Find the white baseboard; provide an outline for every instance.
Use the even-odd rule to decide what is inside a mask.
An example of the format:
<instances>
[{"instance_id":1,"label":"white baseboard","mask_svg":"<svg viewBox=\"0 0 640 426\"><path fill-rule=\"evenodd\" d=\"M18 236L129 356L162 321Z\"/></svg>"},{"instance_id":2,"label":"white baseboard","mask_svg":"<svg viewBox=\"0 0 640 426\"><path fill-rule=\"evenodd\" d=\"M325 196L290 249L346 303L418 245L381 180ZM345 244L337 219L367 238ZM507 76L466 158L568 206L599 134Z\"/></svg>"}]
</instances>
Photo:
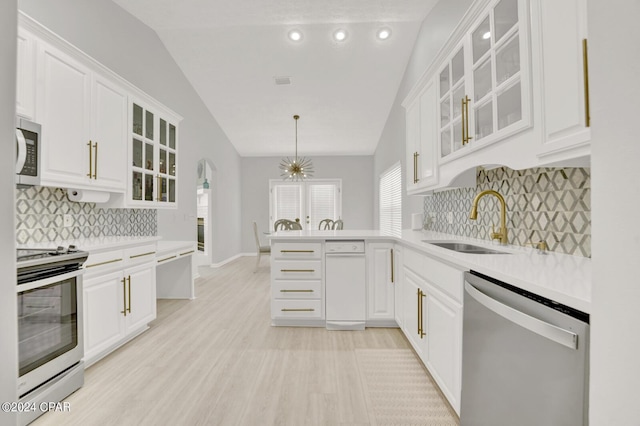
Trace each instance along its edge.
<instances>
[{"instance_id":1,"label":"white baseboard","mask_svg":"<svg viewBox=\"0 0 640 426\"><path fill-rule=\"evenodd\" d=\"M256 256L256 253L239 253L220 262L209 265L210 268L218 268L237 259L241 257L248 256Z\"/></svg>"}]
</instances>

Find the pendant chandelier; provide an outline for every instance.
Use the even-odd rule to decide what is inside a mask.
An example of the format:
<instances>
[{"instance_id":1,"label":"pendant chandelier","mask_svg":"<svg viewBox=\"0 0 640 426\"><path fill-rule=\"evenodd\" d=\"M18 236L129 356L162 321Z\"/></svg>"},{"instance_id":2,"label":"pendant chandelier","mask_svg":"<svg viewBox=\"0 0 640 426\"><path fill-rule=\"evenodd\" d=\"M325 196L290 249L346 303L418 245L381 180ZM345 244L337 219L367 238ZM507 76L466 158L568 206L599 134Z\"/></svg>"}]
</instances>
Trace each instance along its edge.
<instances>
[{"instance_id":1,"label":"pendant chandelier","mask_svg":"<svg viewBox=\"0 0 640 426\"><path fill-rule=\"evenodd\" d=\"M297 142L297 123L299 118L298 114L293 116L295 123L295 157L292 159L288 157L282 159L279 167L281 171L281 176L284 180L288 179L295 181L303 180L313 176L313 166L311 160L304 157L298 157Z\"/></svg>"}]
</instances>

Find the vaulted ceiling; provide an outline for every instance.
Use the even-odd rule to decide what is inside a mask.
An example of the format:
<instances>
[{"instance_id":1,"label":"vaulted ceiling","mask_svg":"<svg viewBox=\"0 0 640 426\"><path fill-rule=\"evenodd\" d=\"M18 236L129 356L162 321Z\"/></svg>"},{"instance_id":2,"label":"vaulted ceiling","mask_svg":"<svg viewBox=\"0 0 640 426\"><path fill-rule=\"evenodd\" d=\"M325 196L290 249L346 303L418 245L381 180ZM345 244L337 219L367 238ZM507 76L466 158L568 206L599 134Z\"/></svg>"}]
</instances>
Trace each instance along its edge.
<instances>
[{"instance_id":1,"label":"vaulted ceiling","mask_svg":"<svg viewBox=\"0 0 640 426\"><path fill-rule=\"evenodd\" d=\"M393 102L422 21L438 0L112 0L154 29L241 156L292 155L296 135L293 114L298 114L298 148L301 155L369 155L374 152ZM376 38L376 31L382 27L391 29L391 37L383 41ZM303 37L299 42L290 41L287 34L293 29L301 30ZM333 40L333 32L340 28L346 30L347 38L341 42ZM276 84L276 77L288 77L291 84Z\"/></svg>"}]
</instances>

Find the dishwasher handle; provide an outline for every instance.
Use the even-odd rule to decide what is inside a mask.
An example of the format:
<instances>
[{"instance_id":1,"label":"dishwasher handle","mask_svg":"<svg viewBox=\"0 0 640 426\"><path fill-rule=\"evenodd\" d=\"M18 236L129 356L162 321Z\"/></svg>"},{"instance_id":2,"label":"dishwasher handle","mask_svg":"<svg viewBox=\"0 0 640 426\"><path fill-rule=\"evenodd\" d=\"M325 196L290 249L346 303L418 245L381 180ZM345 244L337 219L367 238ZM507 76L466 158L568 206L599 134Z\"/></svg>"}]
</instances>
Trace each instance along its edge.
<instances>
[{"instance_id":1,"label":"dishwasher handle","mask_svg":"<svg viewBox=\"0 0 640 426\"><path fill-rule=\"evenodd\" d=\"M519 311L492 298L479 290L468 282L465 282L465 291L479 303L495 313L516 324L546 338L571 349L577 350L578 338L577 334L543 321Z\"/></svg>"}]
</instances>

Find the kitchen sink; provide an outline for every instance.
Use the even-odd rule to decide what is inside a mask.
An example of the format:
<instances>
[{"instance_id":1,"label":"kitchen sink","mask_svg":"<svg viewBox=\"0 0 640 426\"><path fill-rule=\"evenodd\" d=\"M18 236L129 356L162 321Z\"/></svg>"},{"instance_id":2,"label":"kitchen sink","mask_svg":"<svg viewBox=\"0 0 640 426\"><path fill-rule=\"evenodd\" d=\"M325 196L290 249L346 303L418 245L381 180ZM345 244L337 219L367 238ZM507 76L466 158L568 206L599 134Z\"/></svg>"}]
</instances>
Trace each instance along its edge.
<instances>
[{"instance_id":1,"label":"kitchen sink","mask_svg":"<svg viewBox=\"0 0 640 426\"><path fill-rule=\"evenodd\" d=\"M471 244L462 242L449 242L439 241L421 240L423 242L447 249L462 253L473 254L510 254L510 253L502 251L495 250Z\"/></svg>"}]
</instances>

